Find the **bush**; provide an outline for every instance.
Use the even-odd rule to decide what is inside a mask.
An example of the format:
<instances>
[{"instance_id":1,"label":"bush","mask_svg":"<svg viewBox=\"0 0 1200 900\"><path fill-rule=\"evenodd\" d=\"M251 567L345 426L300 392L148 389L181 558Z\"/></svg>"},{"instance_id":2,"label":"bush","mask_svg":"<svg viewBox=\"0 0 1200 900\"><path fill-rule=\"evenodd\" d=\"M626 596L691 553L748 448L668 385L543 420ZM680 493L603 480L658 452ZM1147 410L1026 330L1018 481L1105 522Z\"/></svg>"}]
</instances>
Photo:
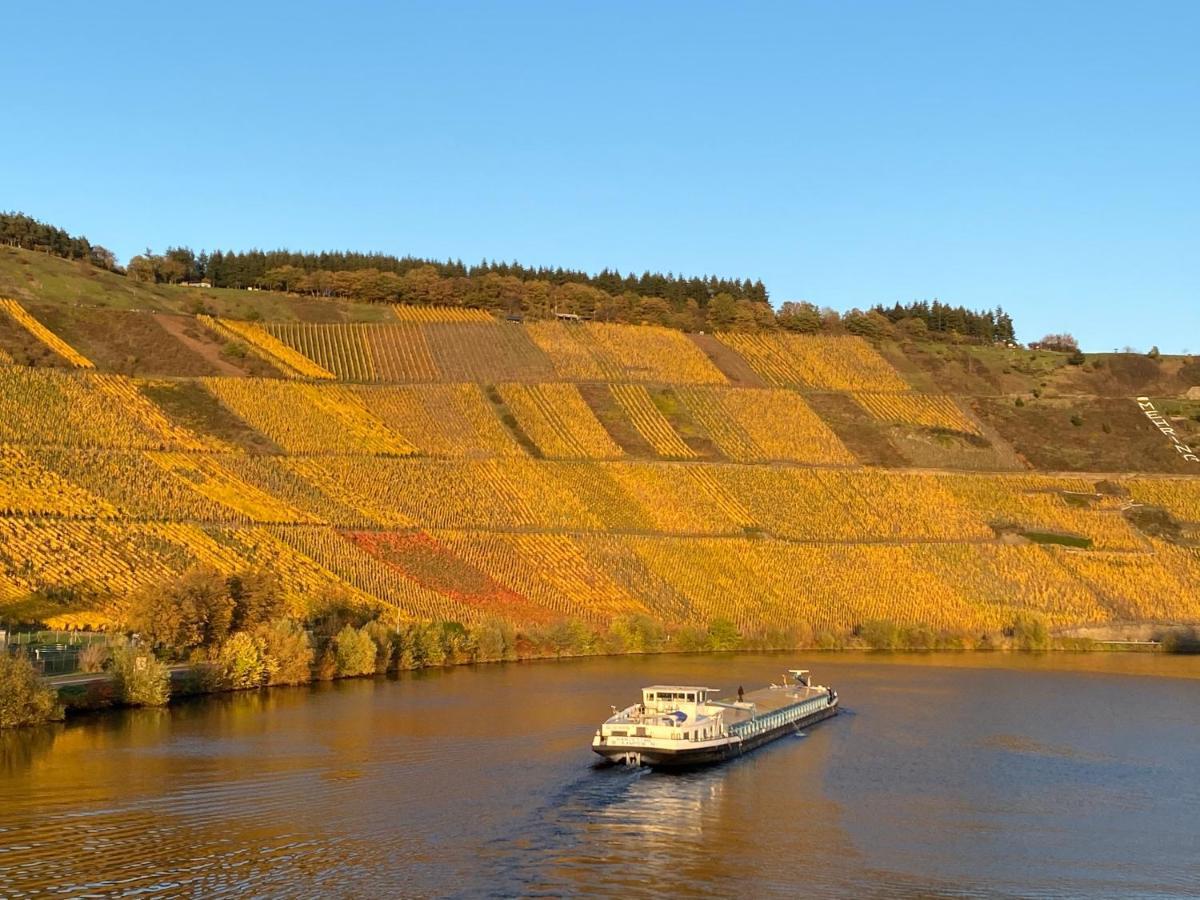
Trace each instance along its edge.
<instances>
[{"instance_id":1,"label":"bush","mask_svg":"<svg viewBox=\"0 0 1200 900\"><path fill-rule=\"evenodd\" d=\"M440 623L442 642L446 654L447 662L454 664L466 662L472 659L474 655L474 643L470 633L461 623L450 621Z\"/></svg>"},{"instance_id":2,"label":"bush","mask_svg":"<svg viewBox=\"0 0 1200 900\"><path fill-rule=\"evenodd\" d=\"M713 651L724 651L737 649L741 641L741 635L733 623L725 619L716 619L711 622L708 629L709 645Z\"/></svg>"},{"instance_id":3,"label":"bush","mask_svg":"<svg viewBox=\"0 0 1200 900\"><path fill-rule=\"evenodd\" d=\"M546 628L538 630L533 639L546 655L552 655L556 657L588 655L594 651L597 640L595 633L584 623L574 619L561 620Z\"/></svg>"},{"instance_id":4,"label":"bush","mask_svg":"<svg viewBox=\"0 0 1200 900\"><path fill-rule=\"evenodd\" d=\"M63 713L54 690L43 682L27 658L23 656L13 656L0 649L0 728L6 728L40 724L62 718Z\"/></svg>"},{"instance_id":5,"label":"bush","mask_svg":"<svg viewBox=\"0 0 1200 900\"><path fill-rule=\"evenodd\" d=\"M393 660L398 644L398 634L383 623L378 621L370 621L363 627L371 637L376 647L375 674L386 674L393 666Z\"/></svg>"},{"instance_id":6,"label":"bush","mask_svg":"<svg viewBox=\"0 0 1200 900\"><path fill-rule=\"evenodd\" d=\"M350 677L372 674L375 670L377 648L369 633L364 629L358 629L347 624L337 635L334 642L335 647L336 671L339 676Z\"/></svg>"},{"instance_id":7,"label":"bush","mask_svg":"<svg viewBox=\"0 0 1200 900\"><path fill-rule=\"evenodd\" d=\"M226 358L242 360L246 359L248 355L248 350L245 344L238 341L227 341L221 349L221 355Z\"/></svg>"},{"instance_id":8,"label":"bush","mask_svg":"<svg viewBox=\"0 0 1200 900\"><path fill-rule=\"evenodd\" d=\"M932 627L925 624L913 624L900 630L898 646L912 650L930 650L942 648L948 641L950 637L935 632Z\"/></svg>"},{"instance_id":9,"label":"bush","mask_svg":"<svg viewBox=\"0 0 1200 900\"><path fill-rule=\"evenodd\" d=\"M512 626L506 622L498 620L485 623L472 629L471 637L474 648L474 657L476 661L485 662L515 659L516 636Z\"/></svg>"},{"instance_id":10,"label":"bush","mask_svg":"<svg viewBox=\"0 0 1200 900\"><path fill-rule=\"evenodd\" d=\"M230 690L242 690L261 686L267 683L274 668L274 661L267 656L263 642L256 637L244 632L236 632L222 646L217 658L215 676L220 687Z\"/></svg>"},{"instance_id":11,"label":"bush","mask_svg":"<svg viewBox=\"0 0 1200 900\"><path fill-rule=\"evenodd\" d=\"M585 623L577 619L570 619L561 626L560 636L565 640L564 650L572 655L590 655L596 652L600 640L594 630Z\"/></svg>"},{"instance_id":12,"label":"bush","mask_svg":"<svg viewBox=\"0 0 1200 900\"><path fill-rule=\"evenodd\" d=\"M285 619L277 619L259 625L254 632L271 664L268 673L267 683L273 685L294 685L311 681L314 652L308 633L298 623Z\"/></svg>"},{"instance_id":13,"label":"bush","mask_svg":"<svg viewBox=\"0 0 1200 900\"><path fill-rule=\"evenodd\" d=\"M1031 346L1035 346L1041 349L1063 352L1077 352L1079 348L1077 340L1070 333L1064 333L1060 334L1048 334L1042 338L1042 340Z\"/></svg>"},{"instance_id":14,"label":"bush","mask_svg":"<svg viewBox=\"0 0 1200 900\"><path fill-rule=\"evenodd\" d=\"M1163 650L1170 653L1186 653L1191 654L1200 653L1200 631L1194 627L1180 631L1171 631L1163 638L1162 643Z\"/></svg>"},{"instance_id":15,"label":"bush","mask_svg":"<svg viewBox=\"0 0 1200 900\"><path fill-rule=\"evenodd\" d=\"M845 643L843 637L828 629L824 629L814 634L814 642L817 649L826 650L841 649Z\"/></svg>"},{"instance_id":16,"label":"bush","mask_svg":"<svg viewBox=\"0 0 1200 900\"><path fill-rule=\"evenodd\" d=\"M344 590L334 589L316 599L311 605L313 612L309 619L309 624L314 632L321 635L336 635L345 625L361 626L371 619L362 605L357 602Z\"/></svg>"},{"instance_id":17,"label":"bush","mask_svg":"<svg viewBox=\"0 0 1200 900\"><path fill-rule=\"evenodd\" d=\"M135 706L164 706L170 699L170 673L167 667L148 650L132 646L123 646L115 649L112 655L112 670L115 676L115 693L120 702Z\"/></svg>"},{"instance_id":18,"label":"bush","mask_svg":"<svg viewBox=\"0 0 1200 900\"><path fill-rule=\"evenodd\" d=\"M674 644L676 649L685 652L695 652L709 649L709 635L707 629L694 625L684 625L678 629L674 635Z\"/></svg>"},{"instance_id":19,"label":"bush","mask_svg":"<svg viewBox=\"0 0 1200 900\"><path fill-rule=\"evenodd\" d=\"M415 635L416 641L416 656L424 665L433 666L445 665L447 661L447 656L442 629L439 623L429 623L418 627Z\"/></svg>"},{"instance_id":20,"label":"bush","mask_svg":"<svg viewBox=\"0 0 1200 900\"><path fill-rule=\"evenodd\" d=\"M78 662L80 671L86 673L98 673L103 671L110 660L111 654L108 645L103 643L90 643L80 652Z\"/></svg>"},{"instance_id":21,"label":"bush","mask_svg":"<svg viewBox=\"0 0 1200 900\"><path fill-rule=\"evenodd\" d=\"M901 631L894 622L883 620L875 620L864 623L858 630L858 635L871 649L882 650L895 650L901 645Z\"/></svg>"},{"instance_id":22,"label":"bush","mask_svg":"<svg viewBox=\"0 0 1200 900\"><path fill-rule=\"evenodd\" d=\"M655 653L661 650L666 636L662 627L658 623L646 616L636 615L615 620L610 628L609 643L612 652L641 653Z\"/></svg>"},{"instance_id":23,"label":"bush","mask_svg":"<svg viewBox=\"0 0 1200 900\"><path fill-rule=\"evenodd\" d=\"M1047 649L1050 643L1048 627L1044 619L1033 614L1022 614L1016 618L1010 632L1015 645L1020 649L1030 651Z\"/></svg>"},{"instance_id":24,"label":"bush","mask_svg":"<svg viewBox=\"0 0 1200 900\"><path fill-rule=\"evenodd\" d=\"M337 673L337 660L332 641L327 641L323 647L314 669L314 679L321 681L327 681L333 679Z\"/></svg>"}]
</instances>

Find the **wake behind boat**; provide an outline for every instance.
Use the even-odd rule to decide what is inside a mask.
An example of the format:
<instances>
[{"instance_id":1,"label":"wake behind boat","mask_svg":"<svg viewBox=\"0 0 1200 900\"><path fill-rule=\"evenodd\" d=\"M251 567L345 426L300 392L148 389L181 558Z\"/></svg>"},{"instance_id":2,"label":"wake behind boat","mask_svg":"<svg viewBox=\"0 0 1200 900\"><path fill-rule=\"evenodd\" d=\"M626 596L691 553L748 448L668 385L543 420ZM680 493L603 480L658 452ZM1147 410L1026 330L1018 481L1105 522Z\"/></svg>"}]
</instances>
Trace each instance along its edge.
<instances>
[{"instance_id":1,"label":"wake behind boat","mask_svg":"<svg viewBox=\"0 0 1200 900\"><path fill-rule=\"evenodd\" d=\"M783 682L744 695L739 687L738 699L713 699L720 689L699 686L657 685L642 688L642 702L615 713L600 726L593 739L592 750L611 761L657 768L682 768L716 763L744 753L805 726L838 714L838 696L832 688L812 684L808 669L790 669Z\"/></svg>"}]
</instances>

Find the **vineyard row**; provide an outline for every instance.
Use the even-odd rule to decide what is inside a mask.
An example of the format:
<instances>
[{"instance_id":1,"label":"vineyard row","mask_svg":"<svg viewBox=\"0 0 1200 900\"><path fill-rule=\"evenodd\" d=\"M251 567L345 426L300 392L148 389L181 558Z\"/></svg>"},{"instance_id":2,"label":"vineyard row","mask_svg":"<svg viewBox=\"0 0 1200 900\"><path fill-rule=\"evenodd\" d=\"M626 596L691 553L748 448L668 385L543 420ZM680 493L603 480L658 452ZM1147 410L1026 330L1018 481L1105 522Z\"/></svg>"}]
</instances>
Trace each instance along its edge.
<instances>
[{"instance_id":1,"label":"vineyard row","mask_svg":"<svg viewBox=\"0 0 1200 900\"><path fill-rule=\"evenodd\" d=\"M277 572L297 613L333 598L392 607L403 617L476 622L496 617L524 623L576 618L600 623L621 615L643 614L676 624L728 619L744 630L798 625L843 630L876 619L956 630L995 631L1023 612L1037 612L1055 626L1124 620L1200 621L1200 605L1193 588L1200 580L1200 553L1163 544L1144 554L1085 553L1050 547L991 544L891 545L800 544L749 538L487 533L445 529L409 534L373 531L342 531L320 526L202 527L175 523L39 522L0 519L0 603L12 602L43 585L70 586L75 602L50 619L56 627L104 626L119 620L130 594L197 564L227 574L250 566Z\"/></svg>"},{"instance_id":2,"label":"vineyard row","mask_svg":"<svg viewBox=\"0 0 1200 900\"><path fill-rule=\"evenodd\" d=\"M525 457L450 460L342 455L282 457L227 453L46 448L0 445L0 516L240 524L332 525L347 528L440 528L701 535L771 534L792 541L892 542L989 541L1006 532L1048 533L1089 541L1097 550L1145 551L1147 539L1129 523L1115 496L1086 494L1092 487L1082 478L1023 475L957 475L858 469L820 469L689 463L536 461ZM1135 499L1163 505L1183 521L1195 521L1200 508L1200 482L1192 480L1129 479L1125 484Z\"/></svg>"}]
</instances>

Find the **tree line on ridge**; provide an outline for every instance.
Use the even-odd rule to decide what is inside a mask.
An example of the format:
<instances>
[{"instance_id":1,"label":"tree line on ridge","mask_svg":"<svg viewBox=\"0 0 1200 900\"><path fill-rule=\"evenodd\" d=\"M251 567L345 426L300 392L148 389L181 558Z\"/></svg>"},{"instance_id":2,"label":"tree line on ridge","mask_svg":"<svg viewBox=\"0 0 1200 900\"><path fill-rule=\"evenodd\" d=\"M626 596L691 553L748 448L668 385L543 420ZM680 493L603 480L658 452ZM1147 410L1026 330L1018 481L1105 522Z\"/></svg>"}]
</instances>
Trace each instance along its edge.
<instances>
[{"instance_id":1,"label":"tree line on ridge","mask_svg":"<svg viewBox=\"0 0 1200 900\"><path fill-rule=\"evenodd\" d=\"M255 288L309 296L370 302L478 308L502 314L543 318L563 313L603 322L661 325L686 331L755 330L781 329L798 333L850 333L876 340L889 337L1015 343L1013 318L1002 309L974 310L933 300L839 312L802 301L786 301L774 310L762 281L646 272L639 276L607 269L595 275L576 270L486 261L468 267L460 260L437 261L409 256L344 251L313 253L274 250L196 252L186 247L170 247L160 255L148 250L132 258L123 270L105 248L19 213L0 213L0 242L87 262L144 283L203 283L216 288Z\"/></svg>"}]
</instances>

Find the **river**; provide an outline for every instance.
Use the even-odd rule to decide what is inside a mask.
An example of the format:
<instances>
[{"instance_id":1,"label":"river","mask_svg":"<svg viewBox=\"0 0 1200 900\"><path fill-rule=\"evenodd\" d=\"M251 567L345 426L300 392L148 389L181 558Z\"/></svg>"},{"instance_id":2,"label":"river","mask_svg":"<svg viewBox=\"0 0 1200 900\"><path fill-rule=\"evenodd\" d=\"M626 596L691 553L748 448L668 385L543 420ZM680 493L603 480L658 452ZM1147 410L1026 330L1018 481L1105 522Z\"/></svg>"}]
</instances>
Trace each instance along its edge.
<instances>
[{"instance_id":1,"label":"river","mask_svg":"<svg viewBox=\"0 0 1200 900\"><path fill-rule=\"evenodd\" d=\"M48 895L488 896L590 894L633 896L1192 896L1200 894L1200 658L1115 654L1079 655L799 653L780 655L630 657L469 667L190 701L167 710L126 711L0 735L0 896ZM588 741L610 707L634 701L642 684L678 681L735 689L765 685L791 664L811 667L817 680L838 688L844 714L723 766L680 776L594 765Z\"/></svg>"}]
</instances>

